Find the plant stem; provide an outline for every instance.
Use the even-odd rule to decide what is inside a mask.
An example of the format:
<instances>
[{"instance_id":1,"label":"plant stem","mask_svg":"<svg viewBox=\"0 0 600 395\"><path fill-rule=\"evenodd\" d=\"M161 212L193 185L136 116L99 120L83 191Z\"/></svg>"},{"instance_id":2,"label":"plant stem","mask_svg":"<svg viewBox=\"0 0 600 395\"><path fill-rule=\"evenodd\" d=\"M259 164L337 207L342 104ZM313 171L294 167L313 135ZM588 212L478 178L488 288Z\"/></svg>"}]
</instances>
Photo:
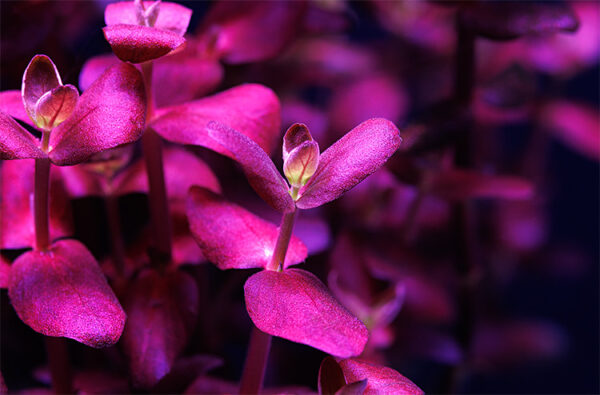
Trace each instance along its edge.
<instances>
[{"instance_id":1,"label":"plant stem","mask_svg":"<svg viewBox=\"0 0 600 395\"><path fill-rule=\"evenodd\" d=\"M254 326L251 335L250 342L240 385L240 394L257 394L261 392L270 349L272 336L261 331ZM286 254L292 234L294 224L298 209L283 215L277 239L271 260L266 269L274 271L279 271L283 269Z\"/></svg>"},{"instance_id":2,"label":"plant stem","mask_svg":"<svg viewBox=\"0 0 600 395\"><path fill-rule=\"evenodd\" d=\"M154 130L147 128L144 133L142 140L143 153L147 172L149 188L149 203L154 239L154 245L160 257L161 262L170 262L172 255L171 226L164 172L162 149L162 142L160 137ZM147 62L142 64L142 69L146 91L147 103L146 124L152 119L154 112L154 105L151 80L152 80L152 62Z\"/></svg>"},{"instance_id":3,"label":"plant stem","mask_svg":"<svg viewBox=\"0 0 600 395\"><path fill-rule=\"evenodd\" d=\"M49 228L49 190L50 162L47 157L43 158L35 159L35 169L34 200L34 207L35 239L35 249L39 251L44 251L48 249L50 243Z\"/></svg>"},{"instance_id":4,"label":"plant stem","mask_svg":"<svg viewBox=\"0 0 600 395\"><path fill-rule=\"evenodd\" d=\"M69 360L67 344L64 338L52 337L46 336L45 339L47 353L52 382L53 391L57 394L69 394L74 393L72 386L72 377Z\"/></svg>"}]
</instances>

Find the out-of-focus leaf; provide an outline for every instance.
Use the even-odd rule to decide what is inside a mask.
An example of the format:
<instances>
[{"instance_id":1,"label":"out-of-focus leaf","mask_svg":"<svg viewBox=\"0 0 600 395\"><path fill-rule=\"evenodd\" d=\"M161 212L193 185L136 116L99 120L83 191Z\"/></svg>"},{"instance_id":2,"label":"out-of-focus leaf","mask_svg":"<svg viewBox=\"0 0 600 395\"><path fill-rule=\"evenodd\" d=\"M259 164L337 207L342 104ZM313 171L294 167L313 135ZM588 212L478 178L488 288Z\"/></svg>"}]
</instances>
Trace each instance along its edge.
<instances>
[{"instance_id":1,"label":"out-of-focus leaf","mask_svg":"<svg viewBox=\"0 0 600 395\"><path fill-rule=\"evenodd\" d=\"M385 393L390 393L411 395L423 394L424 392L408 379L395 370L387 367L374 365L366 362L355 359L345 359L338 362L343 371L347 382L352 383L367 379L367 386L362 394L371 395Z\"/></svg>"},{"instance_id":2,"label":"out-of-focus leaf","mask_svg":"<svg viewBox=\"0 0 600 395\"><path fill-rule=\"evenodd\" d=\"M368 332L363 323L353 316L330 294L325 285L309 272L298 269L288 269L281 272L264 270L251 276L244 285L246 305L250 317L258 329L269 334L308 345L339 357L355 356L361 353L368 339Z\"/></svg>"},{"instance_id":3,"label":"out-of-focus leaf","mask_svg":"<svg viewBox=\"0 0 600 395\"><path fill-rule=\"evenodd\" d=\"M195 326L198 313L198 292L195 281L186 273L174 270L161 274L153 269L146 269L139 273L130 288L126 297L125 308L128 314L128 319L123 337L123 344L129 357L131 373L135 385L144 388L151 388L170 372L176 358L185 346Z\"/></svg>"},{"instance_id":4,"label":"out-of-focus leaf","mask_svg":"<svg viewBox=\"0 0 600 395\"><path fill-rule=\"evenodd\" d=\"M184 35L188 27L192 14L192 10L179 4L170 2L160 2L158 16L154 24L153 28L168 30L180 36ZM132 1L125 1L108 4L105 10L105 21L107 25L124 24L133 25L137 25L138 21L136 17L136 4ZM147 9L155 3L154 1L143 1L144 9Z\"/></svg>"},{"instance_id":5,"label":"out-of-focus leaf","mask_svg":"<svg viewBox=\"0 0 600 395\"><path fill-rule=\"evenodd\" d=\"M13 90L9 90L0 92L0 112L3 112L13 117L30 125L35 127L33 120L29 117L24 107L23 100L21 95L21 91Z\"/></svg>"},{"instance_id":6,"label":"out-of-focus leaf","mask_svg":"<svg viewBox=\"0 0 600 395\"><path fill-rule=\"evenodd\" d=\"M48 251L30 251L23 254L12 264L10 276L9 291L10 300L21 320L36 331L48 336L56 336L70 338L89 346L99 348L115 344L121 336L125 323L125 313L103 275L95 259L84 245L74 240L61 240L51 245Z\"/></svg>"},{"instance_id":7,"label":"out-of-focus leaf","mask_svg":"<svg viewBox=\"0 0 600 395\"><path fill-rule=\"evenodd\" d=\"M10 267L11 269L10 263L4 257L0 255L0 288L7 288L9 283Z\"/></svg>"}]
</instances>

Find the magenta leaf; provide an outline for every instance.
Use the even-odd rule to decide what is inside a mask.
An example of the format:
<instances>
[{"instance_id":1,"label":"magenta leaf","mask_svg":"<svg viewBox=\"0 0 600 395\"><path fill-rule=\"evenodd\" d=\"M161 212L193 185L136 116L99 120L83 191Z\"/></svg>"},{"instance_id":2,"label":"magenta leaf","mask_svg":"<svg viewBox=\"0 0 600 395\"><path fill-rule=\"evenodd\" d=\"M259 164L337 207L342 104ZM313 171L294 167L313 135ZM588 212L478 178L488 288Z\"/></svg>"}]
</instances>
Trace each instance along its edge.
<instances>
[{"instance_id":1,"label":"magenta leaf","mask_svg":"<svg viewBox=\"0 0 600 395\"><path fill-rule=\"evenodd\" d=\"M8 288L10 272L11 266L8 260L6 260L1 254L0 256L0 288Z\"/></svg>"},{"instance_id":2,"label":"magenta leaf","mask_svg":"<svg viewBox=\"0 0 600 395\"><path fill-rule=\"evenodd\" d=\"M230 152L208 136L207 125L210 121L217 120L221 123L242 133L258 144L265 152L270 153L274 148L279 134L280 124L280 103L273 91L259 84L244 84L205 98L181 105L164 108L163 115L152 121L150 126L165 139L177 143L203 146L225 155L231 156Z\"/></svg>"},{"instance_id":3,"label":"magenta leaf","mask_svg":"<svg viewBox=\"0 0 600 395\"><path fill-rule=\"evenodd\" d=\"M68 118L74 110L77 104L79 97L79 93L73 85L59 86L43 94L37 102L34 108L36 125L43 130L51 130Z\"/></svg>"},{"instance_id":4,"label":"magenta leaf","mask_svg":"<svg viewBox=\"0 0 600 395\"><path fill-rule=\"evenodd\" d=\"M30 251L23 254L13 263L10 274L9 293L10 300L21 320L36 331L48 336L57 336L70 338L89 346L98 348L112 345L117 342L123 330L126 316L96 261L83 244L74 240L62 240L53 244L48 251Z\"/></svg>"},{"instance_id":5,"label":"magenta leaf","mask_svg":"<svg viewBox=\"0 0 600 395\"><path fill-rule=\"evenodd\" d=\"M339 360L339 364L343 371L347 382L352 383L367 379L367 385L364 392L367 395L385 393L390 393L412 395L423 394L423 391L408 379L393 369L382 366L375 365L362 361L354 359Z\"/></svg>"},{"instance_id":6,"label":"magenta leaf","mask_svg":"<svg viewBox=\"0 0 600 395\"><path fill-rule=\"evenodd\" d=\"M21 91L13 90L6 91L0 92L0 112L3 112L13 117L30 125L36 127L33 121L26 112L21 94Z\"/></svg>"},{"instance_id":7,"label":"magenta leaf","mask_svg":"<svg viewBox=\"0 0 600 395\"><path fill-rule=\"evenodd\" d=\"M227 63L240 63L253 62L267 59L276 55L293 39L302 26L300 22L306 10L306 3L298 1L280 1L258 2L236 1L219 1L210 11L206 18L202 28L201 34L206 36L216 31L217 37L215 45L217 51Z\"/></svg>"},{"instance_id":8,"label":"magenta leaf","mask_svg":"<svg viewBox=\"0 0 600 395\"><path fill-rule=\"evenodd\" d=\"M123 338L124 347L129 357L130 365L134 383L137 387L150 388L156 384L169 373L178 355L184 348L195 326L198 314L198 291L195 281L186 273L174 270L161 274L153 269L146 269L139 274L130 287L125 304L125 308L128 314L128 319Z\"/></svg>"},{"instance_id":9,"label":"magenta leaf","mask_svg":"<svg viewBox=\"0 0 600 395\"><path fill-rule=\"evenodd\" d=\"M170 31L144 26L120 24L106 26L103 29L104 35L116 56L123 61L134 63L141 63L161 57L176 49L185 43L185 39L176 33Z\"/></svg>"},{"instance_id":10,"label":"magenta leaf","mask_svg":"<svg viewBox=\"0 0 600 395\"><path fill-rule=\"evenodd\" d=\"M0 159L16 159L39 158L46 157L46 154L40 149L38 140L8 115L0 111Z\"/></svg>"},{"instance_id":11,"label":"magenta leaf","mask_svg":"<svg viewBox=\"0 0 600 395\"><path fill-rule=\"evenodd\" d=\"M160 29L168 30L182 36L184 35L188 27L193 10L178 4L169 2L160 2L158 11L158 15L152 27ZM136 15L136 4L132 1L125 1L109 4L105 10L105 21L107 25L125 24L132 25L137 25L139 21ZM144 1L143 4L146 10L157 2L154 1Z\"/></svg>"},{"instance_id":12,"label":"magenta leaf","mask_svg":"<svg viewBox=\"0 0 600 395\"><path fill-rule=\"evenodd\" d=\"M34 188L34 160L16 160L3 162L0 167L0 191L1 195L0 202L0 249L16 249L32 247L35 243L35 233L32 207ZM71 218L71 207L69 198L57 168L52 166L50 173L49 222L50 240L71 235L73 230Z\"/></svg>"},{"instance_id":13,"label":"magenta leaf","mask_svg":"<svg viewBox=\"0 0 600 395\"><path fill-rule=\"evenodd\" d=\"M398 148L401 142L400 133L393 123L385 119L375 118L366 121L357 126L321 154L318 169L305 187L300 190L300 197L296 203L299 208L306 209L316 207L336 199L381 167Z\"/></svg>"},{"instance_id":14,"label":"magenta leaf","mask_svg":"<svg viewBox=\"0 0 600 395\"><path fill-rule=\"evenodd\" d=\"M120 61L113 53L95 56L89 59L85 62L79 76L79 88L83 91L87 90L107 69L114 65L118 65Z\"/></svg>"},{"instance_id":15,"label":"magenta leaf","mask_svg":"<svg viewBox=\"0 0 600 395\"><path fill-rule=\"evenodd\" d=\"M217 122L211 122L208 126L210 136L229 152L231 157L237 161L241 166L250 184L260 197L268 203L273 208L281 212L290 212L294 210L294 204L289 192L289 187L267 154L256 143L246 136L228 127Z\"/></svg>"},{"instance_id":16,"label":"magenta leaf","mask_svg":"<svg viewBox=\"0 0 600 395\"><path fill-rule=\"evenodd\" d=\"M277 226L260 218L239 206L206 189L194 186L190 191L187 204L187 212L191 231L206 258L223 270L230 269L265 268L271 260L278 233ZM307 255L307 249L299 239L293 236L287 251L285 262L285 267L303 262Z\"/></svg>"},{"instance_id":17,"label":"magenta leaf","mask_svg":"<svg viewBox=\"0 0 600 395\"><path fill-rule=\"evenodd\" d=\"M306 271L298 269L288 269L281 272L264 270L249 277L244 286L246 305L250 317L258 329L269 334L308 345L333 355L344 358L361 354L368 339L368 332L364 324L346 310L329 292L325 285L314 275Z\"/></svg>"},{"instance_id":18,"label":"magenta leaf","mask_svg":"<svg viewBox=\"0 0 600 395\"><path fill-rule=\"evenodd\" d=\"M490 39L501 40L509 40L525 35L545 34L559 32L575 32L580 25L573 11L567 4L559 3L525 3L514 2L503 4L491 2L487 3L470 4L462 9L459 14L460 23L477 34Z\"/></svg>"},{"instance_id":19,"label":"magenta leaf","mask_svg":"<svg viewBox=\"0 0 600 395\"><path fill-rule=\"evenodd\" d=\"M62 85L60 76L56 67L50 58L45 55L37 55L32 58L25 71L23 77L21 94L24 106L30 118L35 121L36 117L35 107L38 100L47 92Z\"/></svg>"},{"instance_id":20,"label":"magenta leaf","mask_svg":"<svg viewBox=\"0 0 600 395\"><path fill-rule=\"evenodd\" d=\"M521 200L533 197L533 185L528 181L522 178L513 176L488 175L475 171L455 168L437 172L430 175L426 182L431 193L449 199L489 198L512 199Z\"/></svg>"},{"instance_id":21,"label":"magenta leaf","mask_svg":"<svg viewBox=\"0 0 600 395\"><path fill-rule=\"evenodd\" d=\"M52 131L50 138L49 156L53 163L60 165L72 165L83 161L94 154L110 148L135 141L142 136L145 119L145 93L141 73L132 65L123 63L109 69L86 91L82 94L72 116Z\"/></svg>"}]
</instances>

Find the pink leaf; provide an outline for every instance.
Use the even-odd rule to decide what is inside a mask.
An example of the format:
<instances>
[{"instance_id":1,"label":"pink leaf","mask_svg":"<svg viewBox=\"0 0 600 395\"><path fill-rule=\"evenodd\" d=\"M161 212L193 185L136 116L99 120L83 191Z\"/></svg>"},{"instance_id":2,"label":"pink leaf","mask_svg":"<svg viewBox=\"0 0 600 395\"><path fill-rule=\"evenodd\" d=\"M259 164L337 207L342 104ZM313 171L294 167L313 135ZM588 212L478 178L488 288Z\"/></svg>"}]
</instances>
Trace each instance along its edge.
<instances>
[{"instance_id":1,"label":"pink leaf","mask_svg":"<svg viewBox=\"0 0 600 395\"><path fill-rule=\"evenodd\" d=\"M281 272L271 271L262 271L249 277L244 287L247 311L257 328L269 334L308 345L339 357L347 357L361 354L368 339L368 332L363 323L349 313L329 292L325 285L311 273L298 269L288 269Z\"/></svg>"},{"instance_id":2,"label":"pink leaf","mask_svg":"<svg viewBox=\"0 0 600 395\"><path fill-rule=\"evenodd\" d=\"M241 166L252 188L257 192L259 196L275 209L281 212L290 212L294 210L294 204L289 192L289 187L268 156L254 141L242 134L226 126L216 122L211 122L208 126L210 136L227 150L230 154Z\"/></svg>"},{"instance_id":3,"label":"pink leaf","mask_svg":"<svg viewBox=\"0 0 600 395\"><path fill-rule=\"evenodd\" d=\"M222 154L230 156L229 151L225 149L208 137L207 124L211 121L215 120L246 135L268 153L272 152L279 134L280 124L280 105L277 97L272 90L257 84L244 84L205 98L181 105L165 108L162 116L155 120L151 121L151 127L164 138L175 143L197 145L206 147Z\"/></svg>"},{"instance_id":4,"label":"pink leaf","mask_svg":"<svg viewBox=\"0 0 600 395\"><path fill-rule=\"evenodd\" d=\"M104 347L115 344L121 335L126 317L116 297L106 281L95 259L84 245L74 240L62 240L53 244L48 251L30 251L23 254L13 263L10 276L9 297L19 317L34 330L48 336L57 336L70 338L92 347Z\"/></svg>"},{"instance_id":5,"label":"pink leaf","mask_svg":"<svg viewBox=\"0 0 600 395\"><path fill-rule=\"evenodd\" d=\"M401 142L400 133L393 123L385 119L378 118L368 120L357 126L321 154L318 169L304 189L299 191L301 196L296 203L299 208L306 209L316 207L336 199L381 167L398 148Z\"/></svg>"},{"instance_id":6,"label":"pink leaf","mask_svg":"<svg viewBox=\"0 0 600 395\"><path fill-rule=\"evenodd\" d=\"M134 63L141 63L162 57L179 47L185 43L185 39L176 33L166 30L143 26L120 24L106 26L103 29L104 35L116 56L123 61Z\"/></svg>"},{"instance_id":7,"label":"pink leaf","mask_svg":"<svg viewBox=\"0 0 600 395\"><path fill-rule=\"evenodd\" d=\"M227 63L239 63L254 62L270 58L278 54L295 36L301 27L301 21L306 9L305 1L280 1L258 2L234 1L219 1L210 11L206 17L201 34L207 35L215 31L217 35L216 49Z\"/></svg>"},{"instance_id":8,"label":"pink leaf","mask_svg":"<svg viewBox=\"0 0 600 395\"><path fill-rule=\"evenodd\" d=\"M239 206L206 189L198 187L192 187L189 194L187 205L187 212L191 231L206 258L223 270L228 269L265 268L271 259L275 245L278 233L277 227L273 224L263 220ZM307 249L299 239L293 236L287 251L285 262L285 267L303 262L307 255Z\"/></svg>"},{"instance_id":9,"label":"pink leaf","mask_svg":"<svg viewBox=\"0 0 600 395\"><path fill-rule=\"evenodd\" d=\"M339 364L343 371L347 382L352 383L367 379L367 385L363 394L367 395L385 393L404 394L408 395L415 394L423 394L423 391L408 379L393 369L382 366L375 365L362 361L354 359L339 360Z\"/></svg>"},{"instance_id":10,"label":"pink leaf","mask_svg":"<svg viewBox=\"0 0 600 395\"><path fill-rule=\"evenodd\" d=\"M140 138L143 131L145 115L145 92L141 74L133 65L123 63L109 69L86 91L82 95L72 116L52 131L50 139L49 157L54 163L60 165L72 165L83 161L94 154L110 148L135 141Z\"/></svg>"},{"instance_id":11,"label":"pink leaf","mask_svg":"<svg viewBox=\"0 0 600 395\"><path fill-rule=\"evenodd\" d=\"M1 194L0 205L0 249L16 249L32 247L35 243L35 234L33 212L34 174L35 160L16 160L3 162L0 167L0 190ZM50 239L52 240L72 234L71 208L69 198L57 168L51 167L50 176L49 211L50 215L49 222Z\"/></svg>"},{"instance_id":12,"label":"pink leaf","mask_svg":"<svg viewBox=\"0 0 600 395\"><path fill-rule=\"evenodd\" d=\"M30 133L21 126L13 119L5 113L0 111L0 160L11 159L43 158L47 155L39 148L39 141Z\"/></svg>"},{"instance_id":13,"label":"pink leaf","mask_svg":"<svg viewBox=\"0 0 600 395\"><path fill-rule=\"evenodd\" d=\"M161 274L152 269L146 269L140 273L131 286L125 302L125 308L128 314L128 319L123 338L124 347L129 357L131 371L135 385L144 388L152 387L170 371L176 358L185 346L195 326L198 313L198 292L195 281L187 274L176 270Z\"/></svg>"},{"instance_id":14,"label":"pink leaf","mask_svg":"<svg viewBox=\"0 0 600 395\"><path fill-rule=\"evenodd\" d=\"M45 55L37 55L32 58L24 73L21 92L25 109L32 120L36 120L35 108L37 101L47 92L62 85L60 76L56 67L50 58Z\"/></svg>"},{"instance_id":15,"label":"pink leaf","mask_svg":"<svg viewBox=\"0 0 600 395\"><path fill-rule=\"evenodd\" d=\"M13 90L6 91L0 92L0 112L4 112L12 117L24 122L30 125L35 127L33 120L29 117L24 107L23 100L21 95L21 91Z\"/></svg>"},{"instance_id":16,"label":"pink leaf","mask_svg":"<svg viewBox=\"0 0 600 395\"><path fill-rule=\"evenodd\" d=\"M192 14L192 10L179 4L168 2L160 2L158 16L153 27L171 31L181 36L185 34ZM105 21L107 25L124 24L133 25L137 25L138 21L136 17L136 6L133 0L108 4L105 10ZM156 2L153 1L143 1L144 9L146 9Z\"/></svg>"},{"instance_id":17,"label":"pink leaf","mask_svg":"<svg viewBox=\"0 0 600 395\"><path fill-rule=\"evenodd\" d=\"M109 67L120 64L120 61L113 53L95 56L89 59L85 62L79 76L79 87L81 91L86 91Z\"/></svg>"},{"instance_id":18,"label":"pink leaf","mask_svg":"<svg viewBox=\"0 0 600 395\"><path fill-rule=\"evenodd\" d=\"M563 100L552 102L545 106L542 113L542 121L545 126L554 133L558 139L571 148L593 160L600 161L600 117L596 108L588 105Z\"/></svg>"},{"instance_id":19,"label":"pink leaf","mask_svg":"<svg viewBox=\"0 0 600 395\"><path fill-rule=\"evenodd\" d=\"M533 185L528 181L520 177L510 176L491 175L480 173L476 171L455 168L453 169L443 170L430 175L426 182L431 193L447 199L492 198L523 200L531 198L534 192Z\"/></svg>"}]
</instances>

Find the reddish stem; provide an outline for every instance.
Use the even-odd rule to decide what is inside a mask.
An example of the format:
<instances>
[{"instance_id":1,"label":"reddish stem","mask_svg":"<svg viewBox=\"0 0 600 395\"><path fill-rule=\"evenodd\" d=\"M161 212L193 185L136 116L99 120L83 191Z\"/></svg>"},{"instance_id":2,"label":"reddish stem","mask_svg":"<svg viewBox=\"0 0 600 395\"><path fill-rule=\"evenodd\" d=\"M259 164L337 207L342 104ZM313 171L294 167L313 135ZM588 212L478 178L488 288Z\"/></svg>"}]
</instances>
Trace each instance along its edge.
<instances>
[{"instance_id":1,"label":"reddish stem","mask_svg":"<svg viewBox=\"0 0 600 395\"><path fill-rule=\"evenodd\" d=\"M160 262L170 262L172 255L171 228L171 221L168 206L167 194L165 181L161 138L154 130L147 128L142 139L142 143L144 158L146 166L149 186L149 203L154 239L154 245L160 257ZM154 105L151 80L152 80L152 62L142 63L142 70L146 89L147 105L146 121L147 123L152 119L154 112Z\"/></svg>"},{"instance_id":2,"label":"reddish stem","mask_svg":"<svg viewBox=\"0 0 600 395\"><path fill-rule=\"evenodd\" d=\"M272 336L261 331L257 328L253 326L248 352L240 385L240 394L257 394L261 392L269 354ZM275 271L282 270L285 257L291 238L294 224L297 213L296 208L294 211L283 215L279 232L272 257L266 269Z\"/></svg>"},{"instance_id":3,"label":"reddish stem","mask_svg":"<svg viewBox=\"0 0 600 395\"><path fill-rule=\"evenodd\" d=\"M70 394L74 393L72 386L72 375L70 367L67 344L64 338L52 337L45 336L45 340L47 353L52 382L53 391L57 394Z\"/></svg>"},{"instance_id":4,"label":"reddish stem","mask_svg":"<svg viewBox=\"0 0 600 395\"><path fill-rule=\"evenodd\" d=\"M36 243L35 250L44 251L48 249L50 243L49 230L49 190L50 162L47 158L40 158L35 160L35 171L34 202L34 216Z\"/></svg>"}]
</instances>

